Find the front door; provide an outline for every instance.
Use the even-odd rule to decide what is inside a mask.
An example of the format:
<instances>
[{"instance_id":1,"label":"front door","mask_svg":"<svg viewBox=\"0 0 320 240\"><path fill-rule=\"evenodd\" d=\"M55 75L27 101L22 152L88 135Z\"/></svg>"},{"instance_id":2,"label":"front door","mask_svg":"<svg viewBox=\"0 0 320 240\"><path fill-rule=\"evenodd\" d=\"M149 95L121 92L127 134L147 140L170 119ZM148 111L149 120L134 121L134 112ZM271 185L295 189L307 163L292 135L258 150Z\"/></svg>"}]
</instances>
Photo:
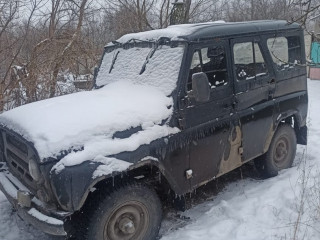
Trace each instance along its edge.
<instances>
[{"instance_id":1,"label":"front door","mask_svg":"<svg viewBox=\"0 0 320 240\"><path fill-rule=\"evenodd\" d=\"M230 62L228 61L230 54L225 40L210 44L193 46L192 51L192 56L190 56L190 67L186 89L187 94L181 100L180 109L180 113L182 117L181 122L185 129L186 137L189 142L190 169L192 172L191 183L191 187L195 188L218 175L222 159L229 157L230 149L229 138L232 132L236 134L235 127L237 124L233 109L234 96L233 95L233 86L229 75L233 73L230 70ZM207 76L210 83L211 92L209 101L202 103L196 102L191 93L192 89L192 74L203 71Z\"/></svg>"}]
</instances>

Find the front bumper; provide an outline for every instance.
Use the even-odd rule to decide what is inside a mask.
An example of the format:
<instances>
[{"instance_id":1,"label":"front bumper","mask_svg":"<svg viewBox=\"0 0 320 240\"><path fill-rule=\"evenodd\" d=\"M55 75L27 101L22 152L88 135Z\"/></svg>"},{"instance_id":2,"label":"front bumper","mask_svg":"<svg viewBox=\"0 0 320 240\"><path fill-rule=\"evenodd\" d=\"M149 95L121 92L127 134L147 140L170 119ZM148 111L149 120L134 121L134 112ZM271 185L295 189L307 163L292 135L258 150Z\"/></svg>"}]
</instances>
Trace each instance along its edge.
<instances>
[{"instance_id":1,"label":"front bumper","mask_svg":"<svg viewBox=\"0 0 320 240\"><path fill-rule=\"evenodd\" d=\"M54 210L41 201L34 197L30 197L31 203L30 207L25 207L20 198L18 200L18 193L26 194L32 196L31 192L15 177L9 172L6 166L6 163L0 163L0 189L5 195L9 201L17 211L18 215L24 220L44 232L52 235L61 236L66 236L66 233L64 229L64 219L71 213Z\"/></svg>"}]
</instances>

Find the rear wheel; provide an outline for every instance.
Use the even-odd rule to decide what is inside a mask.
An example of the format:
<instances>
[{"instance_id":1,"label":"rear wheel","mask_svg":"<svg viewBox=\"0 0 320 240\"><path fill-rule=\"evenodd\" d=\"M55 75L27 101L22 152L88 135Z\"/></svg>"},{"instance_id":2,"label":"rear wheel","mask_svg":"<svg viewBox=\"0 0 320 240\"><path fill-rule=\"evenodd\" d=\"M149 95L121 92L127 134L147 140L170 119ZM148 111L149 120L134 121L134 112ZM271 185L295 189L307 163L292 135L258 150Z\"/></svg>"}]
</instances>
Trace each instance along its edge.
<instances>
[{"instance_id":1,"label":"rear wheel","mask_svg":"<svg viewBox=\"0 0 320 240\"><path fill-rule=\"evenodd\" d=\"M88 240L151 240L156 239L161 223L162 213L160 200L154 191L143 185L134 184L132 185L128 185L117 190L109 194L98 206L91 217L88 230Z\"/></svg>"},{"instance_id":2,"label":"rear wheel","mask_svg":"<svg viewBox=\"0 0 320 240\"><path fill-rule=\"evenodd\" d=\"M275 133L270 145L267 153L255 159L255 165L260 174L264 177L272 177L277 175L279 170L285 169L291 167L296 153L296 148L297 142L295 133L293 128L288 125L280 125Z\"/></svg>"}]
</instances>

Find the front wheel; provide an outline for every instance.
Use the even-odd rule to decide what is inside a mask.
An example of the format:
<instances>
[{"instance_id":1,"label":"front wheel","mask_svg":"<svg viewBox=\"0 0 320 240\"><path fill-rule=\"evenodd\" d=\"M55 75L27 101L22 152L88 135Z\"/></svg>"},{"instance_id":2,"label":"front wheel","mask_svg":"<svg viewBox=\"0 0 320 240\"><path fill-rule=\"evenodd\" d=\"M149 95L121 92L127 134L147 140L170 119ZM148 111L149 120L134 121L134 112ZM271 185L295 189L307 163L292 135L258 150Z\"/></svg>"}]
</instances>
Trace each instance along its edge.
<instances>
[{"instance_id":1,"label":"front wheel","mask_svg":"<svg viewBox=\"0 0 320 240\"><path fill-rule=\"evenodd\" d=\"M288 168L292 166L293 162L296 152L296 147L297 143L296 136L294 130L291 126L287 125L280 125L275 133L270 145L267 153L261 156L254 160L256 168L261 175L266 178L276 176L280 170Z\"/></svg>"},{"instance_id":2,"label":"front wheel","mask_svg":"<svg viewBox=\"0 0 320 240\"><path fill-rule=\"evenodd\" d=\"M117 190L109 194L98 206L91 217L88 230L88 240L151 240L156 239L161 225L162 213L160 200L154 191L143 185L137 184L128 185Z\"/></svg>"}]
</instances>

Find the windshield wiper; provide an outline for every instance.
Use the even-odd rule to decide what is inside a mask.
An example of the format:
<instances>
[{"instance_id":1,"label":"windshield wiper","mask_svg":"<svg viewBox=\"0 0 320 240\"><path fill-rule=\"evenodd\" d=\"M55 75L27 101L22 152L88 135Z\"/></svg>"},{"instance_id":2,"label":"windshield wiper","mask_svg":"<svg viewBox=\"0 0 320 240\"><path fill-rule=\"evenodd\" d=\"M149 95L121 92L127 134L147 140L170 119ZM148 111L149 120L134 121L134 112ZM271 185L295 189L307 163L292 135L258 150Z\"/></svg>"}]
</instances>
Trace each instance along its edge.
<instances>
[{"instance_id":1,"label":"windshield wiper","mask_svg":"<svg viewBox=\"0 0 320 240\"><path fill-rule=\"evenodd\" d=\"M118 55L120 51L116 51L118 52L113 56L112 63L109 70L109 72L110 74L112 70L116 61Z\"/></svg>"},{"instance_id":2,"label":"windshield wiper","mask_svg":"<svg viewBox=\"0 0 320 240\"><path fill-rule=\"evenodd\" d=\"M121 43L117 41L113 40L115 41L110 41L115 45L121 45Z\"/></svg>"},{"instance_id":3,"label":"windshield wiper","mask_svg":"<svg viewBox=\"0 0 320 240\"><path fill-rule=\"evenodd\" d=\"M146 66L148 63L150 58L152 58L152 57L157 49L158 49L159 45L164 45L170 43L170 39L166 37L162 37L160 38L156 41L154 46L151 50L146 58L146 59L143 65L139 74L140 75L145 71L146 67Z\"/></svg>"},{"instance_id":4,"label":"windshield wiper","mask_svg":"<svg viewBox=\"0 0 320 240\"><path fill-rule=\"evenodd\" d=\"M152 58L152 57L157 49L158 47L157 43L151 50L146 58L146 59L143 65L139 74L140 75L145 71L147 63L148 63L150 58Z\"/></svg>"}]
</instances>

